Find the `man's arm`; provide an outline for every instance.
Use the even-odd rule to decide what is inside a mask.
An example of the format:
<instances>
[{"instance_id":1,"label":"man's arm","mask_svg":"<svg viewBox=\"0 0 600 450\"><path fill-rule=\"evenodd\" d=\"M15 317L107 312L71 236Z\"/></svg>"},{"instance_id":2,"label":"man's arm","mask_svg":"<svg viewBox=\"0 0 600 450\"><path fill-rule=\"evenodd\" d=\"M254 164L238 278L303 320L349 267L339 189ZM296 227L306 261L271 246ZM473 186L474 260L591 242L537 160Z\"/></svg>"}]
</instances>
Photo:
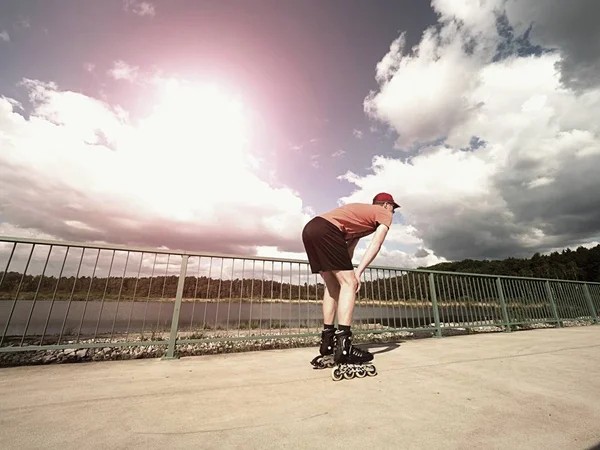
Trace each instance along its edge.
<instances>
[{"instance_id":1,"label":"man's arm","mask_svg":"<svg viewBox=\"0 0 600 450\"><path fill-rule=\"evenodd\" d=\"M381 246L384 241L386 236L389 229L386 225L380 224L376 230L372 238L369 246L362 258L362 259L357 269L357 275L359 279L366 268L373 260L376 256L380 250Z\"/></svg>"}]
</instances>

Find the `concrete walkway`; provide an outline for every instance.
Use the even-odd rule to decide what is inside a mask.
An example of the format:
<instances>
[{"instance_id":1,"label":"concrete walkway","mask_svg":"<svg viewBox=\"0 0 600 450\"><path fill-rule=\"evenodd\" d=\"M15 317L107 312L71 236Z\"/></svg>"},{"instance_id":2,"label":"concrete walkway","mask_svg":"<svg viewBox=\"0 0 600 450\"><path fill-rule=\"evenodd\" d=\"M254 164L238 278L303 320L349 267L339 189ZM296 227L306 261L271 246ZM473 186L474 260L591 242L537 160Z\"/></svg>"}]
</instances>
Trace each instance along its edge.
<instances>
[{"instance_id":1,"label":"concrete walkway","mask_svg":"<svg viewBox=\"0 0 600 450\"><path fill-rule=\"evenodd\" d=\"M600 443L600 325L407 341L400 344L371 346L379 373L376 377L332 382L329 370L314 371L308 362L315 354L315 348L184 358L175 361L147 360L119 361L0 369L0 449L164 449L364 449L374 447L388 449L588 449Z\"/></svg>"}]
</instances>

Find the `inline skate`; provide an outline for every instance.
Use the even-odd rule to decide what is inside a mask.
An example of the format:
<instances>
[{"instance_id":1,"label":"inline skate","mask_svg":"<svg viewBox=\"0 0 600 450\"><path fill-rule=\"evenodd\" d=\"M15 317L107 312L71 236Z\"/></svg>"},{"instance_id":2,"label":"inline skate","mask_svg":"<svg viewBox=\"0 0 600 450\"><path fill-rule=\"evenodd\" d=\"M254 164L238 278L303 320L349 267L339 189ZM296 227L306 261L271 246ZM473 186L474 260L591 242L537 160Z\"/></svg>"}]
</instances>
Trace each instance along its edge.
<instances>
[{"instance_id":1,"label":"inline skate","mask_svg":"<svg viewBox=\"0 0 600 450\"><path fill-rule=\"evenodd\" d=\"M334 360L333 356L334 352L334 339L335 329L324 329L321 334L320 348L319 350L320 354L311 360L311 364L314 369L321 369L330 368L334 366Z\"/></svg>"},{"instance_id":2,"label":"inline skate","mask_svg":"<svg viewBox=\"0 0 600 450\"><path fill-rule=\"evenodd\" d=\"M362 350L352 344L352 332L339 330L334 334L334 365L332 369L332 380L339 381L343 379L362 378L366 376L373 376L377 375L377 371L375 367L371 362L374 356L367 351Z\"/></svg>"}]
</instances>

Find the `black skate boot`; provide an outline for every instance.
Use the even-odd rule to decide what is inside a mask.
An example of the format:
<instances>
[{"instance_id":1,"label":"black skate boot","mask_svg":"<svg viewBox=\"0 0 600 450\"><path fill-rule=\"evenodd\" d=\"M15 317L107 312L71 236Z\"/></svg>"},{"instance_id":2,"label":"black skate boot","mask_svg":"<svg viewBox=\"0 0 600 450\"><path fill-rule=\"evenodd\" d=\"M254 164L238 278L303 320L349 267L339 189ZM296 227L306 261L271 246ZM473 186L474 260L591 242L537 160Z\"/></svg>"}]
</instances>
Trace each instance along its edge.
<instances>
[{"instance_id":1,"label":"black skate boot","mask_svg":"<svg viewBox=\"0 0 600 450\"><path fill-rule=\"evenodd\" d=\"M374 357L372 354L357 347L352 344L352 332L339 330L335 334L334 360L335 366L332 371L332 377L334 381L338 381L344 378L348 379L356 377L361 378L365 377L366 375L373 376L377 374L376 368L371 363Z\"/></svg>"},{"instance_id":2,"label":"black skate boot","mask_svg":"<svg viewBox=\"0 0 600 450\"><path fill-rule=\"evenodd\" d=\"M324 329L321 334L320 349L319 348L320 354L311 360L311 365L316 369L320 369L329 368L333 367L334 363L333 359L334 347L334 339L335 329Z\"/></svg>"}]
</instances>

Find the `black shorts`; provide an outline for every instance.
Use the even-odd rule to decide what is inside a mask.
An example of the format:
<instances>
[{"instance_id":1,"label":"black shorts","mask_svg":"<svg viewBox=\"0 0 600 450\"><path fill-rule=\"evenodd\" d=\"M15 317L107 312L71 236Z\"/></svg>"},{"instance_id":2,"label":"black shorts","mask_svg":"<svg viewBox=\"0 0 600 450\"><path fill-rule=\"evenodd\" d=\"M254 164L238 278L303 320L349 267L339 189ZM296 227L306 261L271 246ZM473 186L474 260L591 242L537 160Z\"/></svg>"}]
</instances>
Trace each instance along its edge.
<instances>
[{"instance_id":1,"label":"black shorts","mask_svg":"<svg viewBox=\"0 0 600 450\"><path fill-rule=\"evenodd\" d=\"M327 220L321 217L316 217L307 223L303 230L302 235L304 245L308 258L312 273L318 273L322 271L341 270L354 270L353 264L348 251L348 247L343 234L336 226Z\"/></svg>"}]
</instances>

